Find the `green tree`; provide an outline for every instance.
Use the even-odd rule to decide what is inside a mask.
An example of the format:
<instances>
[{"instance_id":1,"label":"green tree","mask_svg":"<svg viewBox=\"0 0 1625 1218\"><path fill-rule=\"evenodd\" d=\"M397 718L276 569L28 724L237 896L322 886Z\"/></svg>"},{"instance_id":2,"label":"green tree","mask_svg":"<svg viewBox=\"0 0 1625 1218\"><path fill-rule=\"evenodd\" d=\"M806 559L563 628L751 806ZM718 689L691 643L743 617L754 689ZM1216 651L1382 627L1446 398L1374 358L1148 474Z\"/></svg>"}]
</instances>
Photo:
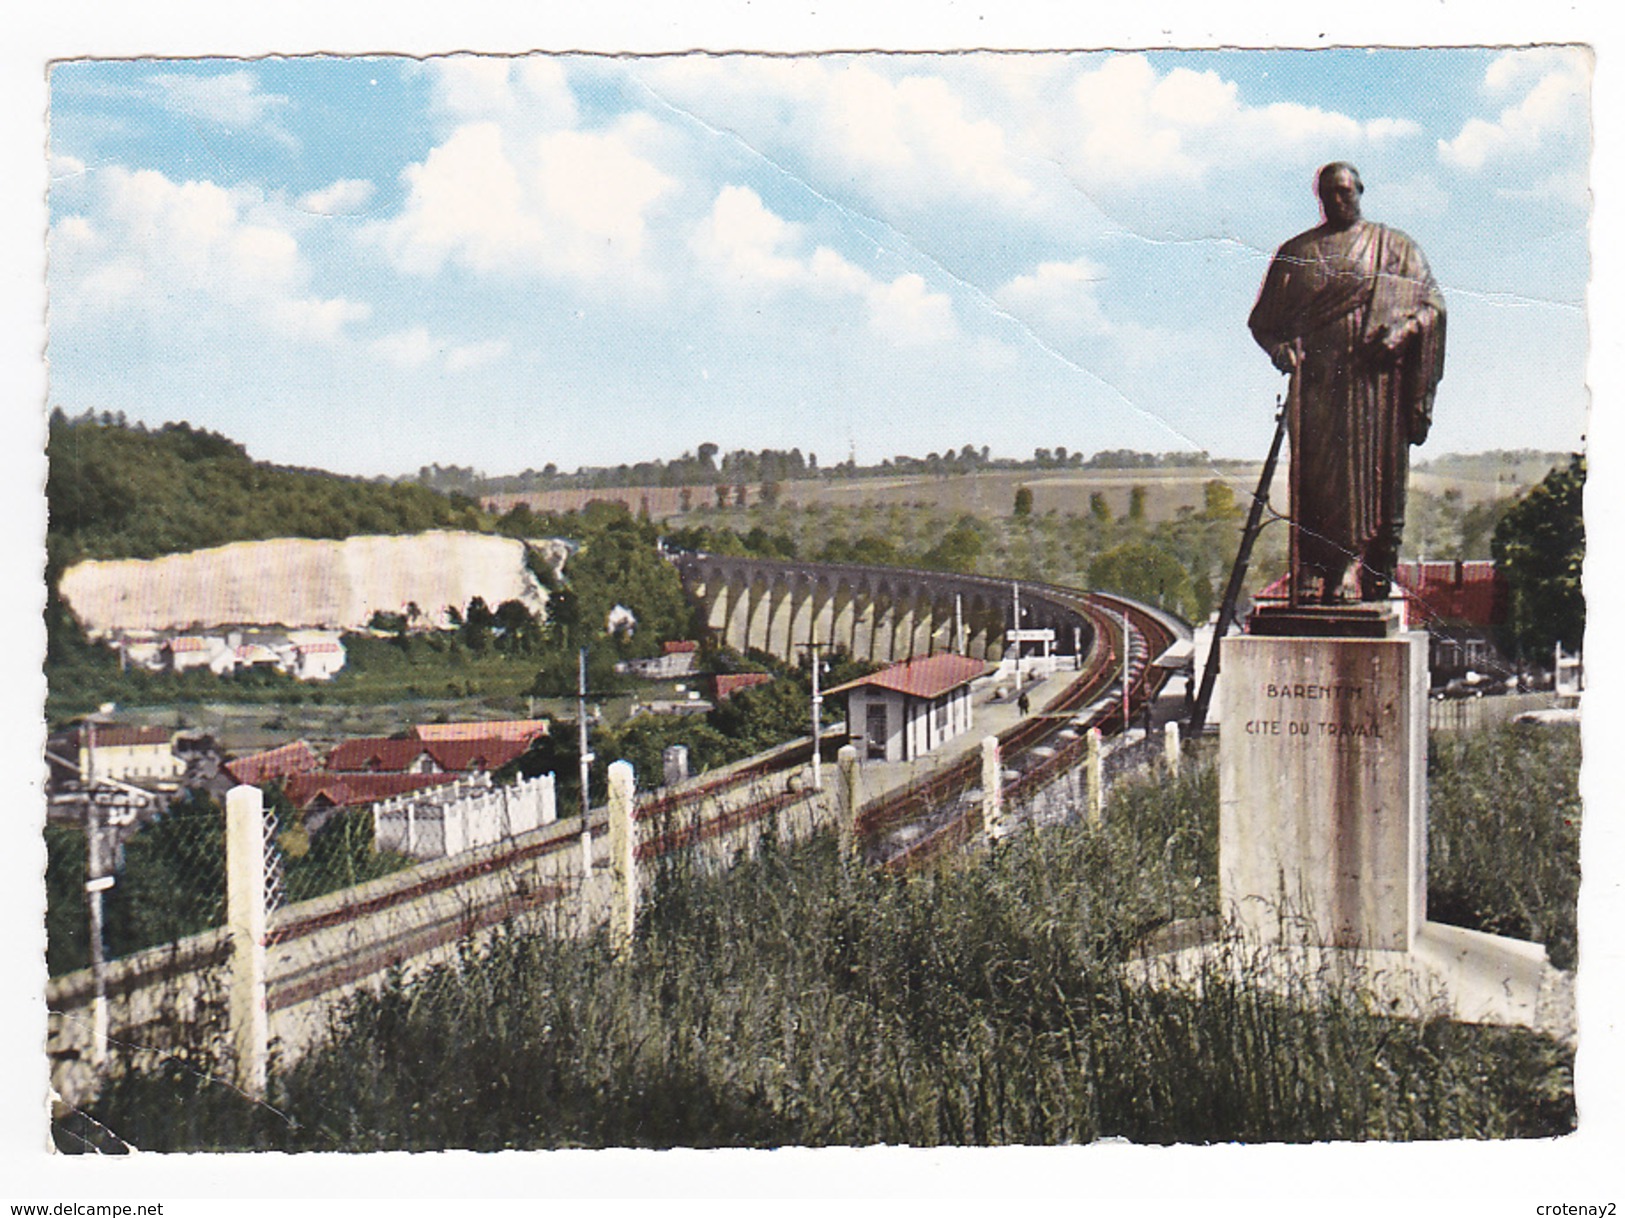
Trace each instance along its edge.
<instances>
[{"instance_id":1,"label":"green tree","mask_svg":"<svg viewBox=\"0 0 1625 1218\"><path fill-rule=\"evenodd\" d=\"M47 850L46 888L47 892L47 961L49 972L53 976L83 968L88 964L88 916L84 886L87 874L87 845L83 828L47 822L44 833Z\"/></svg>"},{"instance_id":2,"label":"green tree","mask_svg":"<svg viewBox=\"0 0 1625 1218\"><path fill-rule=\"evenodd\" d=\"M495 613L495 625L501 632L498 641L499 649L509 654L528 654L536 650L542 638L541 627L536 618L523 603L515 599L509 599L500 603Z\"/></svg>"},{"instance_id":3,"label":"green tree","mask_svg":"<svg viewBox=\"0 0 1625 1218\"><path fill-rule=\"evenodd\" d=\"M110 956L121 956L148 946L168 942L223 923L225 890L225 812L207 792L192 789L177 796L162 815L136 833L125 845L123 866L117 882L106 898L106 939Z\"/></svg>"},{"instance_id":4,"label":"green tree","mask_svg":"<svg viewBox=\"0 0 1625 1218\"><path fill-rule=\"evenodd\" d=\"M1544 480L1508 510L1496 526L1491 546L1495 564L1508 583L1511 601L1501 640L1508 653L1519 659L1545 660L1560 641L1566 650L1577 651L1583 644L1586 616L1581 577L1585 551L1583 500L1586 466L1584 457L1575 453L1567 465L1553 469Z\"/></svg>"},{"instance_id":5,"label":"green tree","mask_svg":"<svg viewBox=\"0 0 1625 1218\"><path fill-rule=\"evenodd\" d=\"M965 573L974 572L985 545L984 533L973 516L962 515L934 546L923 554L919 561L922 566L934 569Z\"/></svg>"},{"instance_id":6,"label":"green tree","mask_svg":"<svg viewBox=\"0 0 1625 1218\"><path fill-rule=\"evenodd\" d=\"M1113 514L1104 493L1097 491L1091 493L1089 503L1090 516L1097 522L1103 524L1110 524L1113 519Z\"/></svg>"},{"instance_id":7,"label":"green tree","mask_svg":"<svg viewBox=\"0 0 1625 1218\"><path fill-rule=\"evenodd\" d=\"M1029 486L1019 486L1015 492L1013 511L1013 515L1018 518L1025 518L1030 517L1033 509L1033 492Z\"/></svg>"},{"instance_id":8,"label":"green tree","mask_svg":"<svg viewBox=\"0 0 1625 1218\"><path fill-rule=\"evenodd\" d=\"M496 619L483 597L474 596L461 616L458 632L459 637L463 644L476 654L482 654L489 649Z\"/></svg>"},{"instance_id":9,"label":"green tree","mask_svg":"<svg viewBox=\"0 0 1625 1218\"><path fill-rule=\"evenodd\" d=\"M1233 519L1241 516L1241 508L1237 502L1234 489L1227 483L1217 478L1204 483L1204 505L1203 514L1210 519Z\"/></svg>"},{"instance_id":10,"label":"green tree","mask_svg":"<svg viewBox=\"0 0 1625 1218\"><path fill-rule=\"evenodd\" d=\"M1142 486L1132 486L1130 492L1128 517L1131 521L1144 522L1146 515L1146 489Z\"/></svg>"},{"instance_id":11,"label":"green tree","mask_svg":"<svg viewBox=\"0 0 1625 1218\"><path fill-rule=\"evenodd\" d=\"M1189 574L1173 554L1153 542L1136 540L1124 543L1102 553L1089 566L1089 582L1091 590L1114 593L1187 616L1194 614Z\"/></svg>"}]
</instances>

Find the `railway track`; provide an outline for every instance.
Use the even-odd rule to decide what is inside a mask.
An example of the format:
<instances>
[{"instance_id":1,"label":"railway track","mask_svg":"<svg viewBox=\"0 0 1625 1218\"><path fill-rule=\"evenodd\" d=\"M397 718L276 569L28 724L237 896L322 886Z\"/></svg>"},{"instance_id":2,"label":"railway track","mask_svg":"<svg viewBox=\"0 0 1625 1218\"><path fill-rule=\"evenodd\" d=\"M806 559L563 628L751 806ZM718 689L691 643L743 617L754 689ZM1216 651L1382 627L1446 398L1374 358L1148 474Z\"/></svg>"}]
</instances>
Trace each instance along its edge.
<instances>
[{"instance_id":1,"label":"railway track","mask_svg":"<svg viewBox=\"0 0 1625 1218\"><path fill-rule=\"evenodd\" d=\"M1017 775L1004 784L1004 799L1020 805L1082 762L1091 727L1109 735L1123 731L1157 695L1167 675L1151 662L1189 628L1177 619L1127 598L1023 580L1019 581L1022 604L1058 610L1086 622L1091 641L1074 679L1041 709L999 734L1001 766ZM854 826L867 858L894 871L921 866L968 840L980 829L981 754L973 752L908 785L870 801L860 811ZM655 794L639 801L637 818L676 817L741 784L774 785L780 776L802 769L811 758L812 742L807 740L677 794ZM958 576L963 582L983 585L1003 599L1010 595L1013 580L984 576ZM831 734L819 741L820 757L831 763L845 738Z\"/></svg>"},{"instance_id":2,"label":"railway track","mask_svg":"<svg viewBox=\"0 0 1625 1218\"><path fill-rule=\"evenodd\" d=\"M1124 598L1022 581L1022 596L1047 598L1083 615L1092 627L1092 642L1077 677L1038 713L999 733L1001 767L1017 773L1004 787L1004 800L1020 805L1083 761L1089 729L1099 728L1104 736L1123 731L1159 693L1167 674L1151 664L1178 636L1183 628L1177 620ZM908 786L872 801L861 810L856 827L871 860L899 872L921 866L967 842L980 828L981 759L975 752ZM1123 659L1127 634L1127 665Z\"/></svg>"}]
</instances>

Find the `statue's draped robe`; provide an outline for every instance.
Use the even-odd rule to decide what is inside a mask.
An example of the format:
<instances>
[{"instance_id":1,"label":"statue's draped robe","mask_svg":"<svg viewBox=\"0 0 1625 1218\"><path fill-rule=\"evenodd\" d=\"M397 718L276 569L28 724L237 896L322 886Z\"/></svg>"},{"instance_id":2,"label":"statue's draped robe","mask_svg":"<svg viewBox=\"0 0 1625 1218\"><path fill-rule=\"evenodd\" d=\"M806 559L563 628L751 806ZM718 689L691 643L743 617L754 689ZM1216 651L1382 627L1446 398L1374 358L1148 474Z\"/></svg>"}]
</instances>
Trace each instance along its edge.
<instances>
[{"instance_id":1,"label":"statue's draped robe","mask_svg":"<svg viewBox=\"0 0 1625 1218\"><path fill-rule=\"evenodd\" d=\"M1443 298L1420 250L1407 235L1364 220L1340 232L1324 225L1293 238L1278 249L1248 323L1258 343L1268 351L1281 343L1301 342L1299 429L1291 438L1299 494L1300 563L1336 582L1353 559L1369 564L1383 579L1391 576L1403 524L1409 445L1423 441L1430 423L1434 393L1443 371L1445 312ZM1418 330L1395 358L1373 348L1384 327L1396 329L1414 320Z\"/></svg>"}]
</instances>

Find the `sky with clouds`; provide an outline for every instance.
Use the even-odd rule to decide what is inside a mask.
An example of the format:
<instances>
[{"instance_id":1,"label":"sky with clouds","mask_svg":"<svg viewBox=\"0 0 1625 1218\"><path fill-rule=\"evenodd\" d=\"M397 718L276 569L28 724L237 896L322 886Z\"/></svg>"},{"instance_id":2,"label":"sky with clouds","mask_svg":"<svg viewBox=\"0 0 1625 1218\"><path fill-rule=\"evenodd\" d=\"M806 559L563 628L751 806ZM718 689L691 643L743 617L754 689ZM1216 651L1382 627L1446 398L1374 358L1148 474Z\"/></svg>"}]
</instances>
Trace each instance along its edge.
<instances>
[{"instance_id":1,"label":"sky with clouds","mask_svg":"<svg viewBox=\"0 0 1625 1218\"><path fill-rule=\"evenodd\" d=\"M181 418L234 436L259 458L356 474L402 474L434 461L501 473L674 457L697 446L802 448L828 463L985 444L1007 456L1041 447L1203 449L1222 456L1261 456L1281 382L1244 327L1271 251L1319 218L1310 185L1320 163L1348 158L1362 169L1366 215L1408 231L1424 248L1448 299L1450 349L1427 454L1504 447L1577 448L1586 427L1590 55L1575 49L1527 50L1251 51L1055 54L146 60L57 63L50 75L49 402L70 412L112 410L152 423Z\"/></svg>"}]
</instances>

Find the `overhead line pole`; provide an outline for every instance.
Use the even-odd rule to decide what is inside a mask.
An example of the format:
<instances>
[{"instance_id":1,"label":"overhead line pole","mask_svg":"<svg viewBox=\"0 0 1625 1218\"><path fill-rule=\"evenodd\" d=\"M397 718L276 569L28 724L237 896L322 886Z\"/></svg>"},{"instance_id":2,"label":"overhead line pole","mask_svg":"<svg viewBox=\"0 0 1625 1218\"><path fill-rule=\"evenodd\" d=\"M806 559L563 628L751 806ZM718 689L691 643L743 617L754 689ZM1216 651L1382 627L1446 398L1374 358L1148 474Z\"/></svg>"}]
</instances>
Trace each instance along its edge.
<instances>
[{"instance_id":1,"label":"overhead line pole","mask_svg":"<svg viewBox=\"0 0 1625 1218\"><path fill-rule=\"evenodd\" d=\"M593 758L588 748L588 731L586 713L587 673L587 647L579 649L578 666L578 739L580 778L580 793L582 824L581 829L582 864L584 877L591 876L593 861L590 820L590 769Z\"/></svg>"},{"instance_id":2,"label":"overhead line pole","mask_svg":"<svg viewBox=\"0 0 1625 1218\"><path fill-rule=\"evenodd\" d=\"M1242 584L1249 566L1254 543L1263 526L1261 520L1293 406L1282 404L1278 396L1276 428L1249 514L1217 619L1208 659L1202 675L1199 693L1192 706L1187 735L1191 738L1199 738L1205 727L1206 717L1219 669L1220 644L1232 624ZM1296 580L1296 570L1289 572L1289 583ZM1297 536L1295 524L1291 535Z\"/></svg>"},{"instance_id":3,"label":"overhead line pole","mask_svg":"<svg viewBox=\"0 0 1625 1218\"><path fill-rule=\"evenodd\" d=\"M822 699L820 687L821 649L827 645L816 640L815 630L812 639L799 647L808 650L812 673L811 712L812 740L812 787L814 791L822 791L821 768L821 713Z\"/></svg>"}]
</instances>

